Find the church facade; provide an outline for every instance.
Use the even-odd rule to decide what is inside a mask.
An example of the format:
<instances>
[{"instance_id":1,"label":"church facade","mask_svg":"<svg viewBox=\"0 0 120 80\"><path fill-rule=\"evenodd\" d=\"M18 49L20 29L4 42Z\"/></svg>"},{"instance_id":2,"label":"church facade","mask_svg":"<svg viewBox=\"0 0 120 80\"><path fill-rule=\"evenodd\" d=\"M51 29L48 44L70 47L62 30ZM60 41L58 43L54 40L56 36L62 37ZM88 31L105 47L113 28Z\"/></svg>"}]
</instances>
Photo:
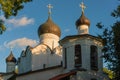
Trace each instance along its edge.
<instances>
[{"instance_id":1,"label":"church facade","mask_svg":"<svg viewBox=\"0 0 120 80\"><path fill-rule=\"evenodd\" d=\"M103 61L101 57L102 55L102 50L103 46L102 39L99 38L95 36L89 34L90 22L90 20L86 18L86 17L84 14L84 9L85 7L83 3L81 3L82 12L80 17L76 22L76 28L78 32L78 34L64 37L64 38L60 40L61 32L60 27L54 23L51 17L51 10L52 6L50 4L48 5L49 11L49 13L47 21L39 26L38 31L38 35L40 39L40 41L38 45L34 47L28 46L27 46L25 50L22 51L20 56L18 60L17 59L18 73L15 77L16 80L109 80L107 76L103 71ZM10 72L14 71L15 67L14 63L17 63L12 54L12 59L11 57L8 61L8 57L6 60L7 64L7 71Z\"/></svg>"}]
</instances>

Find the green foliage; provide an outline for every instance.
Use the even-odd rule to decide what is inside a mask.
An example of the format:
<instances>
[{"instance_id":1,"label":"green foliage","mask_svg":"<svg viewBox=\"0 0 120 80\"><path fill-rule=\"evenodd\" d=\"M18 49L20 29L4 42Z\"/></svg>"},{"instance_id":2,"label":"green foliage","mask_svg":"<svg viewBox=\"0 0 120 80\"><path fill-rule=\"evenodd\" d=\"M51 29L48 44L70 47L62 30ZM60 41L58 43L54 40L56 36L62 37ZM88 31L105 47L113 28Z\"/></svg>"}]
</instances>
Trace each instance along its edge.
<instances>
[{"instance_id":1,"label":"green foliage","mask_svg":"<svg viewBox=\"0 0 120 80\"><path fill-rule=\"evenodd\" d=\"M1 34L6 30L6 26L5 28L3 20L0 20L0 34Z\"/></svg>"},{"instance_id":2,"label":"green foliage","mask_svg":"<svg viewBox=\"0 0 120 80\"><path fill-rule=\"evenodd\" d=\"M108 64L108 68L113 71L114 71L113 80L119 80L120 78L120 5L118 5L117 9L113 11L111 15L116 19L115 23L113 23L113 25L108 28L107 26L107 28L99 22L96 26L100 29L103 30L103 34L99 35L98 36L102 38L103 38L104 46L103 51L104 55L103 56L105 60L105 62L109 63Z\"/></svg>"},{"instance_id":3,"label":"green foliage","mask_svg":"<svg viewBox=\"0 0 120 80\"><path fill-rule=\"evenodd\" d=\"M112 16L117 18L120 17L120 5L119 5L116 10L114 10L111 14Z\"/></svg>"},{"instance_id":4,"label":"green foliage","mask_svg":"<svg viewBox=\"0 0 120 80\"><path fill-rule=\"evenodd\" d=\"M16 16L19 10L23 9L24 8L23 4L29 2L33 1L31 0L0 0L1 8L4 13L4 15L7 19L8 18L11 16Z\"/></svg>"},{"instance_id":5,"label":"green foliage","mask_svg":"<svg viewBox=\"0 0 120 80\"><path fill-rule=\"evenodd\" d=\"M104 25L103 26L101 22L98 22L96 26L100 29L101 29L105 26Z\"/></svg>"},{"instance_id":6,"label":"green foliage","mask_svg":"<svg viewBox=\"0 0 120 80\"><path fill-rule=\"evenodd\" d=\"M110 79L113 79L113 73L114 75L113 71L106 69L108 68L103 68L103 72L104 72L108 75Z\"/></svg>"},{"instance_id":7,"label":"green foliage","mask_svg":"<svg viewBox=\"0 0 120 80\"><path fill-rule=\"evenodd\" d=\"M2 10L2 12L3 12L6 19L7 19L11 16L16 16L18 13L18 11L24 8L24 4L28 2L31 2L33 0L0 0L0 10ZM0 34L2 34L6 29L5 25L4 27L4 23L0 18Z\"/></svg>"}]
</instances>

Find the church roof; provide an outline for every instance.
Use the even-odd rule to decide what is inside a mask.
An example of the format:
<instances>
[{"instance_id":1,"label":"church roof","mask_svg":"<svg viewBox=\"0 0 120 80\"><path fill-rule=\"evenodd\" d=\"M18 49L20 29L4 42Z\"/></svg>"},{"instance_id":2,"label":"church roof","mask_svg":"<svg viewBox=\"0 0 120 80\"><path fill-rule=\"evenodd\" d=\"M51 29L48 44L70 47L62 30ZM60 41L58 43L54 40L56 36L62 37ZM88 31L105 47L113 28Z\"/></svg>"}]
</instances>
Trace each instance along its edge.
<instances>
[{"instance_id":1,"label":"church roof","mask_svg":"<svg viewBox=\"0 0 120 80\"><path fill-rule=\"evenodd\" d=\"M84 13L83 11L80 17L76 22L76 27L80 26L81 25L86 25L90 26L90 22L88 18L85 17Z\"/></svg>"},{"instance_id":2,"label":"church roof","mask_svg":"<svg viewBox=\"0 0 120 80\"><path fill-rule=\"evenodd\" d=\"M104 41L100 38L89 34L82 34L80 35L75 35L67 36L62 39L59 41L60 43L61 44L71 39L74 39L85 38L83 37L88 38L102 42Z\"/></svg>"},{"instance_id":3,"label":"church roof","mask_svg":"<svg viewBox=\"0 0 120 80\"><path fill-rule=\"evenodd\" d=\"M38 34L39 36L46 33L51 33L57 35L59 38L61 35L61 31L59 27L52 21L51 17L48 17L47 21L41 25L40 26L38 29Z\"/></svg>"},{"instance_id":4,"label":"church roof","mask_svg":"<svg viewBox=\"0 0 120 80\"><path fill-rule=\"evenodd\" d=\"M58 65L54 66L45 68L32 71L33 70L23 73L17 75L20 76L32 74L45 71L53 70L58 68L62 68L62 65Z\"/></svg>"},{"instance_id":5,"label":"church roof","mask_svg":"<svg viewBox=\"0 0 120 80\"><path fill-rule=\"evenodd\" d=\"M9 56L6 58L6 62L16 62L16 59L13 55L12 51L11 51Z\"/></svg>"},{"instance_id":6,"label":"church roof","mask_svg":"<svg viewBox=\"0 0 120 80\"><path fill-rule=\"evenodd\" d=\"M4 72L0 72L0 76L8 75L15 74L15 72L6 72L8 73Z\"/></svg>"},{"instance_id":7,"label":"church roof","mask_svg":"<svg viewBox=\"0 0 120 80\"><path fill-rule=\"evenodd\" d=\"M67 73L56 75L58 76L53 77L50 79L48 80L60 80L68 76L75 75L77 73L73 71L72 71Z\"/></svg>"},{"instance_id":8,"label":"church roof","mask_svg":"<svg viewBox=\"0 0 120 80\"><path fill-rule=\"evenodd\" d=\"M39 36L46 33L51 33L57 35L59 38L61 35L61 31L59 27L59 26L54 23L51 18L51 9L54 7L50 4L47 5L48 9L48 13L49 15L47 21L41 25L40 26L38 29L38 36Z\"/></svg>"}]
</instances>

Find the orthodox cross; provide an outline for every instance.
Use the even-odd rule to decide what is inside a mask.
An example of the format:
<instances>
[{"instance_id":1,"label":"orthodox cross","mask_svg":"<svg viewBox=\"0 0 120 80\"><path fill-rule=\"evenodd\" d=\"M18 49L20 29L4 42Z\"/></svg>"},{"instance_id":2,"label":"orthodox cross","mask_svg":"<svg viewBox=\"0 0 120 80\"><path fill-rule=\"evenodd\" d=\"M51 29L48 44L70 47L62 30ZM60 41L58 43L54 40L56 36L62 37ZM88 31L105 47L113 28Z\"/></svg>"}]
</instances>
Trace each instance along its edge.
<instances>
[{"instance_id":1,"label":"orthodox cross","mask_svg":"<svg viewBox=\"0 0 120 80\"><path fill-rule=\"evenodd\" d=\"M13 48L13 47L14 46L10 45L10 49L12 52Z\"/></svg>"},{"instance_id":2,"label":"orthodox cross","mask_svg":"<svg viewBox=\"0 0 120 80\"><path fill-rule=\"evenodd\" d=\"M80 4L81 9L82 7L82 12L84 12L84 10L86 7L83 2Z\"/></svg>"},{"instance_id":3,"label":"orthodox cross","mask_svg":"<svg viewBox=\"0 0 120 80\"><path fill-rule=\"evenodd\" d=\"M48 13L50 16L51 12L51 9L54 7L50 4L47 5L48 9Z\"/></svg>"}]
</instances>

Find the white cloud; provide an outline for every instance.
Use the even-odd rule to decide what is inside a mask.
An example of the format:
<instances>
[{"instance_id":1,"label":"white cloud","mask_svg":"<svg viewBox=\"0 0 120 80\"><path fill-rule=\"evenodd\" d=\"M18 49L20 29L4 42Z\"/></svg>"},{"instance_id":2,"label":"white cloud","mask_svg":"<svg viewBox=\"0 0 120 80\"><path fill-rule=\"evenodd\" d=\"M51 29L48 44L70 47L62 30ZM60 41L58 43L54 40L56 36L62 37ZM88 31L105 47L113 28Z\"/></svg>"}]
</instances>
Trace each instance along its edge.
<instances>
[{"instance_id":1,"label":"white cloud","mask_svg":"<svg viewBox=\"0 0 120 80\"><path fill-rule=\"evenodd\" d=\"M68 32L70 31L70 29L66 29L63 31Z\"/></svg>"},{"instance_id":2,"label":"white cloud","mask_svg":"<svg viewBox=\"0 0 120 80\"><path fill-rule=\"evenodd\" d=\"M36 40L29 39L25 37L23 38L17 39L9 42L3 45L6 46L8 48L12 47L13 48L17 48L15 47L23 49L24 48L29 45L30 46L34 46L38 43L37 42Z\"/></svg>"},{"instance_id":3,"label":"white cloud","mask_svg":"<svg viewBox=\"0 0 120 80\"><path fill-rule=\"evenodd\" d=\"M30 18L30 19L24 16L25 17L23 17L19 19L13 18L5 21L9 24L12 24L16 27L25 26L29 24L33 24L34 23L34 19L32 18Z\"/></svg>"},{"instance_id":4,"label":"white cloud","mask_svg":"<svg viewBox=\"0 0 120 80\"><path fill-rule=\"evenodd\" d=\"M6 19L3 14L2 16L1 14L0 19L2 19L4 22Z\"/></svg>"},{"instance_id":5,"label":"white cloud","mask_svg":"<svg viewBox=\"0 0 120 80\"><path fill-rule=\"evenodd\" d=\"M3 51L5 49L1 44L0 47L0 51Z\"/></svg>"}]
</instances>

